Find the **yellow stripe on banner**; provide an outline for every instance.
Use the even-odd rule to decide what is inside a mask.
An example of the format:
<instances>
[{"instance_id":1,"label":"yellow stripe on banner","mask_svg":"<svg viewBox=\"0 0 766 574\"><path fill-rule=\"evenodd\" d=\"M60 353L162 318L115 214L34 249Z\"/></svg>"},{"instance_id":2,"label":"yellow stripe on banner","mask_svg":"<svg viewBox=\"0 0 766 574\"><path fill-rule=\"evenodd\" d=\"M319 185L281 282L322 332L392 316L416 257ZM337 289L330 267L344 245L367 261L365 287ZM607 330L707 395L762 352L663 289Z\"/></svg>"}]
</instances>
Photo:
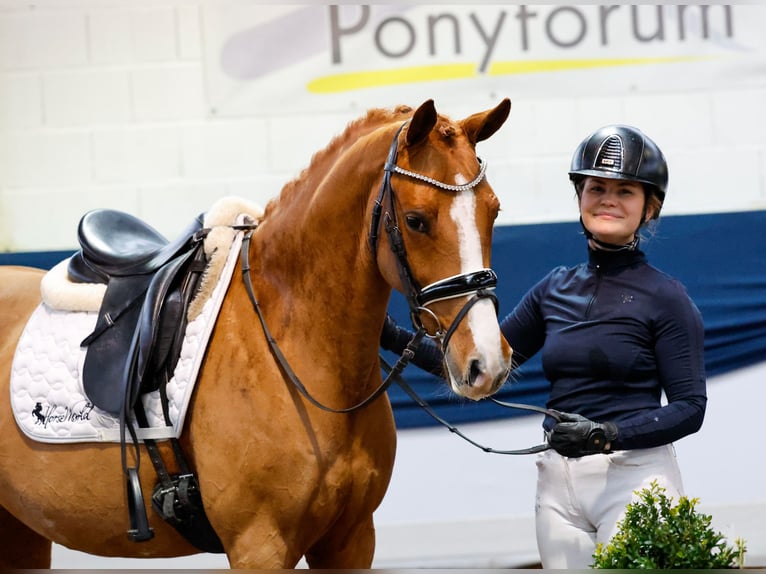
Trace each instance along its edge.
<instances>
[{"instance_id":1,"label":"yellow stripe on banner","mask_svg":"<svg viewBox=\"0 0 766 574\"><path fill-rule=\"evenodd\" d=\"M677 56L673 57L631 58L618 58L571 60L510 61L492 63L488 75L497 76L554 71L573 70L593 68L601 68L656 64L686 62L696 61L710 58L702 56Z\"/></svg>"},{"instance_id":2,"label":"yellow stripe on banner","mask_svg":"<svg viewBox=\"0 0 766 574\"><path fill-rule=\"evenodd\" d=\"M318 94L326 94L346 92L366 88L371 88L395 85L472 78L480 75L474 63L407 67L394 69L344 73L325 76L310 81L307 85L308 92ZM697 61L711 58L704 56L677 56L673 57L592 59L574 60L548 60L495 62L491 65L487 75L497 76L571 70L685 62Z\"/></svg>"},{"instance_id":3,"label":"yellow stripe on banner","mask_svg":"<svg viewBox=\"0 0 766 574\"><path fill-rule=\"evenodd\" d=\"M307 88L309 92L320 94L336 93L383 86L470 78L478 75L475 64L452 64L410 67L387 70L380 70L330 75L315 79L308 83Z\"/></svg>"}]
</instances>

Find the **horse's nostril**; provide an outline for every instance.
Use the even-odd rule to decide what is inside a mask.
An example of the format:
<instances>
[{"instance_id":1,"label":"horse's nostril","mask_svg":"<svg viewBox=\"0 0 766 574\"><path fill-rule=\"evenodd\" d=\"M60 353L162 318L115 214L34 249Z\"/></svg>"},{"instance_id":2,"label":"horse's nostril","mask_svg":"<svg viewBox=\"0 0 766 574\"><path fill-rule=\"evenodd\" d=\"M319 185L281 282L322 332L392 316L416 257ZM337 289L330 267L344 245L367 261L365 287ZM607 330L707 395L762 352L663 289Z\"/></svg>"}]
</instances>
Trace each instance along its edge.
<instances>
[{"instance_id":1,"label":"horse's nostril","mask_svg":"<svg viewBox=\"0 0 766 574\"><path fill-rule=\"evenodd\" d=\"M471 361L469 373L468 382L469 386L473 386L475 382L482 372L480 360L475 359Z\"/></svg>"}]
</instances>

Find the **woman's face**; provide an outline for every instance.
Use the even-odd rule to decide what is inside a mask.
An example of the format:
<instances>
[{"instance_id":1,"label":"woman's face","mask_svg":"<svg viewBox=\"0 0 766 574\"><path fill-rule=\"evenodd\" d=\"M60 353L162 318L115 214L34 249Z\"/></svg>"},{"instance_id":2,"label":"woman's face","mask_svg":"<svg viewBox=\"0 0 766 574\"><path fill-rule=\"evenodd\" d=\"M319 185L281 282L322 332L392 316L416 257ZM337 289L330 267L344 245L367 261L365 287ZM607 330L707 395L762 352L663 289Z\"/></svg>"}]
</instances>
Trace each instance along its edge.
<instances>
[{"instance_id":1,"label":"woman's face","mask_svg":"<svg viewBox=\"0 0 766 574\"><path fill-rule=\"evenodd\" d=\"M620 245L627 244L634 239L635 233L643 222L642 218L645 202L644 186L638 182L587 176L584 180L580 200L580 211L584 227L600 241ZM648 207L646 215L647 220L653 216L652 209Z\"/></svg>"}]
</instances>

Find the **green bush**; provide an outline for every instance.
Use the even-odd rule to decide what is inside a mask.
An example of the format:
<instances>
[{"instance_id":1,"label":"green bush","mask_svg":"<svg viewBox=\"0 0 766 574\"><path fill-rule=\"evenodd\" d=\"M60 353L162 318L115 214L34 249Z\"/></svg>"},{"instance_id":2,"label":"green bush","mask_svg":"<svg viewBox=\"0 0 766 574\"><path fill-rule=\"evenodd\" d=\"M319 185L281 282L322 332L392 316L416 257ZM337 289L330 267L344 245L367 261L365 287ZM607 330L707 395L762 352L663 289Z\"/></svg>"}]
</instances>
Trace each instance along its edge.
<instances>
[{"instance_id":1,"label":"green bush","mask_svg":"<svg viewBox=\"0 0 766 574\"><path fill-rule=\"evenodd\" d=\"M627 505L625 517L618 523L618 530L608 544L599 543L594 554L592 568L605 569L714 569L743 567L746 549L744 540L736 538L734 547L727 545L723 535L711 529L711 516L699 513L694 509L699 499L682 497L676 506L671 505L672 500L666 496L665 489L654 480L649 487L637 492L638 500Z\"/></svg>"}]
</instances>

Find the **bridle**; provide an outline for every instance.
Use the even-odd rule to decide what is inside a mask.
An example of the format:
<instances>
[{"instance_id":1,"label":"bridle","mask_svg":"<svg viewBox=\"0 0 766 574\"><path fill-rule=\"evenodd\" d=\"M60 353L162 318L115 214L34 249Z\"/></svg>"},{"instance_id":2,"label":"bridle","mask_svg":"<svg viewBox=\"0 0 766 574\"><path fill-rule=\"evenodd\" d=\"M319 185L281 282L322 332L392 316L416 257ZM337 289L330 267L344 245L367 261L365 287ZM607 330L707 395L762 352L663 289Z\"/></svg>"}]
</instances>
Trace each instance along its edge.
<instances>
[{"instance_id":1,"label":"bridle","mask_svg":"<svg viewBox=\"0 0 766 574\"><path fill-rule=\"evenodd\" d=\"M396 165L399 136L407 121L399 128L394 136L384 168L384 175L379 194L374 206L368 241L374 257L377 249L378 232L384 201L388 205L383 221L391 249L396 257L398 272L409 308L411 320L417 331L397 364L410 352L413 356L421 338L425 335L440 340L442 351L446 351L450 338L471 307L484 298L490 298L498 312L498 302L494 290L497 284L497 274L490 268L447 277L420 288L411 271L396 213L391 177L394 172L448 191L461 191L472 190L484 179L487 164L477 157L480 165L479 173L471 182L461 185L449 185L420 174L406 170ZM459 429L442 418L422 399L400 375L401 369L391 368L381 356L381 365L388 374L386 380L393 379L431 417L450 431L487 453L514 455L535 454L549 449L550 445L546 442L532 447L512 450L499 450L484 446L465 435ZM458 313L446 332L441 328L441 323L435 313L428 306L434 302L472 295ZM559 415L556 411L533 405L504 402L490 397L491 401L503 407L538 412L559 419ZM427 333L420 317L421 313L427 313L434 319L438 327L434 334Z\"/></svg>"},{"instance_id":2,"label":"bridle","mask_svg":"<svg viewBox=\"0 0 766 574\"><path fill-rule=\"evenodd\" d=\"M390 247L396 259L398 273L409 308L411 320L417 331L440 341L443 351L446 351L450 338L473 305L485 298L489 298L493 303L497 313L498 303L494 290L497 284L497 275L493 270L488 268L452 276L439 280L421 288L411 271L395 207L394 190L391 184L392 173L397 173L448 191L468 191L474 189L485 177L486 163L478 158L480 169L478 175L469 183L458 185L450 185L421 174L404 169L396 165L399 135L407 124L406 122L399 127L392 141L384 168L384 173L380 191L374 205L370 226L368 241L374 258L377 254L378 232L382 216ZM438 317L428 306L434 302L472 295L458 313L448 328L444 330ZM427 332L422 320L422 314L426 314L434 320L437 329L432 333ZM384 203L386 210L383 215Z\"/></svg>"},{"instance_id":3,"label":"bridle","mask_svg":"<svg viewBox=\"0 0 766 574\"><path fill-rule=\"evenodd\" d=\"M543 444L526 449L502 451L482 446L469 438L436 414L401 377L401 373L414 356L418 347L424 336L439 339L445 351L453 333L472 307L482 299L489 298L493 303L497 313L498 303L494 290L498 281L495 272L489 268L447 277L421 288L413 275L408 261L403 238L396 213L391 176L395 173L419 180L444 190L453 191L473 190L484 178L487 164L477 157L480 165L479 174L469 183L461 185L449 185L424 175L403 169L396 165L399 136L407 122L398 128L391 144L385 165L381 188L373 208L368 241L374 258L377 252L378 232L382 216L391 249L396 258L398 272L409 307L412 321L417 330L395 365L391 368L381 357L381 364L387 372L386 378L376 390L364 400L350 407L337 409L326 406L313 397L293 371L267 326L262 311L254 293L249 264L249 249L251 238L256 226L250 223L234 227L245 232L241 249L241 268L247 293L260 322L271 351L285 375L302 395L317 408L331 413L350 413L365 407L382 395L394 381L433 418L464 439L485 451L500 454L530 454L546 450L550 446ZM473 295L463 306L445 332L438 318L428 306L434 302ZM537 411L556 417L555 411L534 406L503 402L492 399L496 403L505 407ZM433 333L428 333L421 319L421 313L428 313L435 321L438 329ZM386 212L382 213L384 202L388 204Z\"/></svg>"}]
</instances>

